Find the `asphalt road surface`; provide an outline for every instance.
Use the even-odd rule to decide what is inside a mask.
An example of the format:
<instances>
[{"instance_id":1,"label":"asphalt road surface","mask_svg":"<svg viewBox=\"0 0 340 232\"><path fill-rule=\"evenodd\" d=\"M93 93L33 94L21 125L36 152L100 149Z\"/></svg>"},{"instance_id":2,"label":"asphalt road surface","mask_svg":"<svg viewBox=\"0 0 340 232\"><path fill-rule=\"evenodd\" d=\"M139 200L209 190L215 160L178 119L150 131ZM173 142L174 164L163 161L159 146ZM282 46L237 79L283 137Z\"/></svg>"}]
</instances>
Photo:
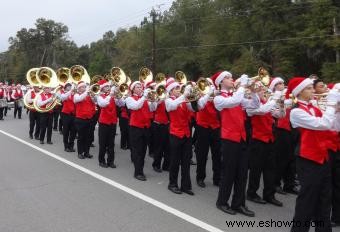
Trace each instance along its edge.
<instances>
[{"instance_id":1,"label":"asphalt road surface","mask_svg":"<svg viewBox=\"0 0 340 232\"><path fill-rule=\"evenodd\" d=\"M90 232L122 231L127 232L177 232L184 231L188 232L211 231L289 231L289 227L282 224L292 220L295 202L295 195L277 196L285 205L281 208L269 205L258 205L247 201L248 207L256 212L256 218L249 218L238 214L234 216L228 215L219 210L215 206L218 190L212 183L211 158L207 166L206 188L202 189L197 186L195 180L196 166L191 166L191 177L195 196L190 196L186 194L178 195L174 194L167 189L168 179L168 172L158 173L154 172L151 166L152 159L147 156L145 166L146 183L133 179L133 166L130 160L130 152L121 150L116 144L116 169L109 168L105 169L98 166L98 144L95 140L96 147L90 149L94 159L79 160L75 153L67 153L63 151L62 136L57 132L53 132L52 139L54 145L40 145L38 141L28 139L28 117L25 113L22 120L13 118L13 110L10 110L4 121L0 121L0 232L69 232L73 231ZM260 227L265 222L271 227ZM232 222L245 224L231 226ZM119 129L116 143L120 141ZM245 223L254 223L253 227ZM340 231L338 228L332 231Z\"/></svg>"}]
</instances>

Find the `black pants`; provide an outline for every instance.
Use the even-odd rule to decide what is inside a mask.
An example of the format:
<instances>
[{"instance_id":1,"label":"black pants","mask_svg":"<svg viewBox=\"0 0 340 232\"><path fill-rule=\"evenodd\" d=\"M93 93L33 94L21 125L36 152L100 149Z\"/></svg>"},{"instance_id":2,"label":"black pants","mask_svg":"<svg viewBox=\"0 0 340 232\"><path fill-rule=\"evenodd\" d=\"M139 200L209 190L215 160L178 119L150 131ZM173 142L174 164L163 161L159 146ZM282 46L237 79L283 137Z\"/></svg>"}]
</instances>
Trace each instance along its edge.
<instances>
[{"instance_id":1,"label":"black pants","mask_svg":"<svg viewBox=\"0 0 340 232\"><path fill-rule=\"evenodd\" d=\"M331 172L330 163L328 162L321 164L299 157L297 160L297 172L301 187L300 192L296 200L294 220L296 223L291 230L293 232L305 232L309 231L311 221L315 220L318 224L322 223L321 226L315 228L315 231L320 231L329 232L332 230L330 224L331 203L332 199ZM297 225L301 223L301 227Z\"/></svg>"},{"instance_id":2,"label":"black pants","mask_svg":"<svg viewBox=\"0 0 340 232\"><path fill-rule=\"evenodd\" d=\"M295 165L295 158L294 153L293 138L292 133L288 131L280 128L276 128L275 133L275 148L277 173L275 181L275 186L281 186L281 179L284 183L284 189L291 189L294 187Z\"/></svg>"},{"instance_id":3,"label":"black pants","mask_svg":"<svg viewBox=\"0 0 340 232\"><path fill-rule=\"evenodd\" d=\"M89 119L86 120L86 119L75 118L75 124L78 135L77 144L77 148L78 154L89 154L90 147L91 143L91 136L90 138L91 130L91 120Z\"/></svg>"},{"instance_id":4,"label":"black pants","mask_svg":"<svg viewBox=\"0 0 340 232\"><path fill-rule=\"evenodd\" d=\"M332 215L331 219L333 222L340 223L340 151L336 151L338 152L330 152L331 163L332 181L332 190L333 188L332 197Z\"/></svg>"},{"instance_id":5,"label":"black pants","mask_svg":"<svg viewBox=\"0 0 340 232\"><path fill-rule=\"evenodd\" d=\"M7 116L8 106L4 108L4 116Z\"/></svg>"},{"instance_id":6,"label":"black pants","mask_svg":"<svg viewBox=\"0 0 340 232\"><path fill-rule=\"evenodd\" d=\"M154 134L153 136L154 128L155 125L152 121L151 123L151 127L149 129L148 145L148 153L149 155L153 155L154 153Z\"/></svg>"},{"instance_id":7,"label":"black pants","mask_svg":"<svg viewBox=\"0 0 340 232\"><path fill-rule=\"evenodd\" d=\"M4 109L6 108L2 107L0 109L0 120L2 120L4 115Z\"/></svg>"},{"instance_id":8,"label":"black pants","mask_svg":"<svg viewBox=\"0 0 340 232\"><path fill-rule=\"evenodd\" d=\"M61 113L63 128L62 133L63 131L63 137L64 149L69 148L69 149L73 149L74 147L74 143L76 135L75 118L74 116L69 114Z\"/></svg>"},{"instance_id":9,"label":"black pants","mask_svg":"<svg viewBox=\"0 0 340 232\"><path fill-rule=\"evenodd\" d=\"M34 137L37 138L39 137L40 129L40 113L35 111L29 111L29 135L32 136L34 131Z\"/></svg>"},{"instance_id":10,"label":"black pants","mask_svg":"<svg viewBox=\"0 0 340 232\"><path fill-rule=\"evenodd\" d=\"M160 124L154 123L153 129L154 149L154 160L152 166L157 168L161 168L162 159L163 157L163 162L162 169L165 170L169 170L170 161L169 142L169 125L167 124Z\"/></svg>"},{"instance_id":11,"label":"black pants","mask_svg":"<svg viewBox=\"0 0 340 232\"><path fill-rule=\"evenodd\" d=\"M58 108L59 109L54 109L53 114L53 130L58 130L58 125L60 113L60 109Z\"/></svg>"},{"instance_id":12,"label":"black pants","mask_svg":"<svg viewBox=\"0 0 340 232\"><path fill-rule=\"evenodd\" d=\"M121 148L128 148L130 147L129 140L129 126L128 124L129 122L127 118L124 118L120 117L119 120L119 124L121 136L120 145Z\"/></svg>"},{"instance_id":13,"label":"black pants","mask_svg":"<svg viewBox=\"0 0 340 232\"><path fill-rule=\"evenodd\" d=\"M170 134L169 140L170 150L170 158L169 181L169 186L174 186L178 187L178 180L179 166L181 166L181 190L192 190L190 175L190 159L192 148L191 137L187 138L187 137L180 138L176 136Z\"/></svg>"},{"instance_id":14,"label":"black pants","mask_svg":"<svg viewBox=\"0 0 340 232\"><path fill-rule=\"evenodd\" d=\"M98 112L100 111L96 111L96 114L91 118L90 123L90 146L94 141L94 134L97 122L99 117L99 113Z\"/></svg>"},{"instance_id":15,"label":"black pants","mask_svg":"<svg viewBox=\"0 0 340 232\"><path fill-rule=\"evenodd\" d=\"M16 101L14 103L14 117L15 119L18 113L18 118L21 119L22 113L22 107L19 107L19 103L20 102Z\"/></svg>"},{"instance_id":16,"label":"black pants","mask_svg":"<svg viewBox=\"0 0 340 232\"><path fill-rule=\"evenodd\" d=\"M248 163L248 154L246 148L246 141L241 141L240 143L231 141L230 140L222 139L221 142L222 162L221 173L221 178L219 186L219 191L216 205L228 205L228 201L230 197L232 188L234 189L234 193L232 198L231 207L234 208L238 208L245 205L245 192L247 179Z\"/></svg>"},{"instance_id":17,"label":"black pants","mask_svg":"<svg viewBox=\"0 0 340 232\"><path fill-rule=\"evenodd\" d=\"M105 156L106 152L108 153L107 162L107 164L113 164L114 162L115 154L114 150L115 140L116 128L116 124L110 125L99 123L98 138L99 136L99 155L98 157L99 163L105 163Z\"/></svg>"},{"instance_id":18,"label":"black pants","mask_svg":"<svg viewBox=\"0 0 340 232\"><path fill-rule=\"evenodd\" d=\"M135 169L134 173L135 177L137 175L144 175L143 169L144 167L144 161L146 153L147 145L149 138L149 128L140 128L132 126L130 126L130 132L129 130L132 161L134 164Z\"/></svg>"},{"instance_id":19,"label":"black pants","mask_svg":"<svg viewBox=\"0 0 340 232\"><path fill-rule=\"evenodd\" d=\"M206 166L209 150L210 146L212 156L212 160L213 178L214 183L219 183L220 179L221 171L221 151L220 128L215 129L200 127L202 126L197 125L195 131L197 139L196 148L197 169L196 170L196 180L204 180L206 176Z\"/></svg>"},{"instance_id":20,"label":"black pants","mask_svg":"<svg viewBox=\"0 0 340 232\"><path fill-rule=\"evenodd\" d=\"M40 141L44 141L46 131L47 129L47 142L51 142L52 130L52 125L53 117L52 113L46 112L48 113L40 113Z\"/></svg>"},{"instance_id":21,"label":"black pants","mask_svg":"<svg viewBox=\"0 0 340 232\"><path fill-rule=\"evenodd\" d=\"M248 184L247 195L254 198L257 194L257 190L259 189L261 174L263 174L264 189L263 190L263 199L269 199L274 197L275 191L275 186L274 184L276 175L275 168L275 154L273 151L273 142L266 143L252 138L250 145L250 151L251 151L249 159L249 180Z\"/></svg>"}]
</instances>

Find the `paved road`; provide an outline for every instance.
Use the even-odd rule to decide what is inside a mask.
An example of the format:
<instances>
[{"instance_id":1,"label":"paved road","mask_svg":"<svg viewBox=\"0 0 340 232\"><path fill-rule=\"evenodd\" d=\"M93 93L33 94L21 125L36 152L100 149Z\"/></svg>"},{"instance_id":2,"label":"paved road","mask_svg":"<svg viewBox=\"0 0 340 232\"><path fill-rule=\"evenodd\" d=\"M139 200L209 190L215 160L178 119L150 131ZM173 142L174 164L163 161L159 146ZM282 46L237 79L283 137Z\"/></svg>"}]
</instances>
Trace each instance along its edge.
<instances>
[{"instance_id":1,"label":"paved road","mask_svg":"<svg viewBox=\"0 0 340 232\"><path fill-rule=\"evenodd\" d=\"M226 221L245 221L258 223L265 220L282 221L288 221L292 219L295 200L294 195L276 196L285 203L283 208L267 205L263 206L247 202L249 208L256 212L256 218L249 218L239 215L233 216L227 215L216 209L215 204L218 188L212 185L212 175L210 168L207 174L207 187L203 189L197 187L194 181L195 166L192 166L191 174L195 196L184 195L176 195L167 190L168 178L168 173L164 172L160 174L153 171L151 167L152 158L146 157L145 172L148 179L145 183L133 179L133 166L130 161L130 156L129 152L116 149L116 159L117 169L104 169L99 167L97 162L98 146L90 150L95 159L78 160L75 153L67 153L63 151L62 138L57 132L53 132L52 140L54 144L41 146L38 141L28 139L28 120L25 114L22 120L14 119L11 110L4 121L0 121L0 232L50 232L70 231L95 232L118 231L131 232L208 231L290 231L287 227L260 228L240 227L235 226L231 228L227 226ZM118 134L116 141L120 139Z\"/></svg>"}]
</instances>

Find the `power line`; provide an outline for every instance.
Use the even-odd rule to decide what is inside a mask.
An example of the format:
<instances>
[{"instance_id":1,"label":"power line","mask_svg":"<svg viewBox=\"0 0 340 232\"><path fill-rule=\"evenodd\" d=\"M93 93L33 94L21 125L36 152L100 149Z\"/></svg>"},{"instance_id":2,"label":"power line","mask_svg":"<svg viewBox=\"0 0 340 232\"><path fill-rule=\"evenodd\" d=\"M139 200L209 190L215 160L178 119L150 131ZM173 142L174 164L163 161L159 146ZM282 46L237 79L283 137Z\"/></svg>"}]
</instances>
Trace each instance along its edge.
<instances>
[{"instance_id":1,"label":"power line","mask_svg":"<svg viewBox=\"0 0 340 232\"><path fill-rule=\"evenodd\" d=\"M168 50L181 49L200 48L205 48L223 46L232 46L237 45L256 44L260 43L279 42L284 41L299 40L308 39L323 38L336 37L340 37L340 35L313 35L315 36L296 37L285 38L277 39L266 40L250 41L240 42L228 43L208 44L199 45L189 46L168 47L162 47L155 49L158 50Z\"/></svg>"}]
</instances>

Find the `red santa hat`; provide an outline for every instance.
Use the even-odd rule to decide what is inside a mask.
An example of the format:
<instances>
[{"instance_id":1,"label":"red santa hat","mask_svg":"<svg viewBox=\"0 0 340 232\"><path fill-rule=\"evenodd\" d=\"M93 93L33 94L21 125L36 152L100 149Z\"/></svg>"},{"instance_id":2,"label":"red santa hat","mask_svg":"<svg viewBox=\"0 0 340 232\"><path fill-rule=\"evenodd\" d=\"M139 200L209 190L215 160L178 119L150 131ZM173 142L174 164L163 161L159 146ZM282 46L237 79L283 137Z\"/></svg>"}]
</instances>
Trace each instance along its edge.
<instances>
[{"instance_id":1,"label":"red santa hat","mask_svg":"<svg viewBox=\"0 0 340 232\"><path fill-rule=\"evenodd\" d=\"M107 86L110 86L110 84L107 80L103 79L101 80L99 80L98 83L100 87L100 90L103 90L101 89Z\"/></svg>"},{"instance_id":2,"label":"red santa hat","mask_svg":"<svg viewBox=\"0 0 340 232\"><path fill-rule=\"evenodd\" d=\"M86 83L84 81L80 81L79 83L78 81L77 88L77 89L81 87L86 86Z\"/></svg>"},{"instance_id":3,"label":"red santa hat","mask_svg":"<svg viewBox=\"0 0 340 232\"><path fill-rule=\"evenodd\" d=\"M153 87L157 85L154 81L150 81L145 84L145 88L148 88Z\"/></svg>"},{"instance_id":4,"label":"red santa hat","mask_svg":"<svg viewBox=\"0 0 340 232\"><path fill-rule=\"evenodd\" d=\"M313 84L313 80L309 78L301 77L294 77L289 80L287 91L286 94L286 98L288 99L290 95L291 94L296 97L301 91L309 85L311 85Z\"/></svg>"},{"instance_id":5,"label":"red santa hat","mask_svg":"<svg viewBox=\"0 0 340 232\"><path fill-rule=\"evenodd\" d=\"M272 78L269 85L269 89L272 91L274 91L275 86L280 83L284 83L284 80L283 79L279 77L274 77L276 78Z\"/></svg>"},{"instance_id":6,"label":"red santa hat","mask_svg":"<svg viewBox=\"0 0 340 232\"><path fill-rule=\"evenodd\" d=\"M169 92L173 89L181 85L177 82L175 80L173 77L171 77L167 79L166 84L166 88L167 92Z\"/></svg>"},{"instance_id":7,"label":"red santa hat","mask_svg":"<svg viewBox=\"0 0 340 232\"><path fill-rule=\"evenodd\" d=\"M336 83L331 83L327 84L327 86L328 89L333 89L333 88L335 84Z\"/></svg>"},{"instance_id":8,"label":"red santa hat","mask_svg":"<svg viewBox=\"0 0 340 232\"><path fill-rule=\"evenodd\" d=\"M223 80L224 78L229 77L230 77L231 79L232 75L230 72L226 71L221 71L216 73L211 77L211 78L216 87L218 87Z\"/></svg>"},{"instance_id":9,"label":"red santa hat","mask_svg":"<svg viewBox=\"0 0 340 232\"><path fill-rule=\"evenodd\" d=\"M143 86L141 82L139 81L135 81L131 83L130 86L130 91L133 91L134 87L138 84L141 84L139 85Z\"/></svg>"}]
</instances>

